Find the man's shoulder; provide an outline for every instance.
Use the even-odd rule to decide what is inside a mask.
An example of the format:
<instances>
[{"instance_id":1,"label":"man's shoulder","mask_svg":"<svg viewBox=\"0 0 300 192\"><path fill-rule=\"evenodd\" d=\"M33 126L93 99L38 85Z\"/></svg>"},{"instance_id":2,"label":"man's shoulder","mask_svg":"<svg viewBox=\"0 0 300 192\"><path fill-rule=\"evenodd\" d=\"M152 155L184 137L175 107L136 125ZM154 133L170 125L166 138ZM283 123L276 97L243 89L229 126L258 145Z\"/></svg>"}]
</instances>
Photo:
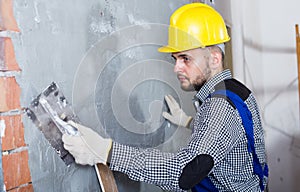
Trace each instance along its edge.
<instances>
[{"instance_id":1,"label":"man's shoulder","mask_svg":"<svg viewBox=\"0 0 300 192\"><path fill-rule=\"evenodd\" d=\"M215 90L227 90L232 92L236 94L244 101L248 98L251 93L251 90L245 85L239 81L233 78L230 78L218 83L215 87Z\"/></svg>"}]
</instances>

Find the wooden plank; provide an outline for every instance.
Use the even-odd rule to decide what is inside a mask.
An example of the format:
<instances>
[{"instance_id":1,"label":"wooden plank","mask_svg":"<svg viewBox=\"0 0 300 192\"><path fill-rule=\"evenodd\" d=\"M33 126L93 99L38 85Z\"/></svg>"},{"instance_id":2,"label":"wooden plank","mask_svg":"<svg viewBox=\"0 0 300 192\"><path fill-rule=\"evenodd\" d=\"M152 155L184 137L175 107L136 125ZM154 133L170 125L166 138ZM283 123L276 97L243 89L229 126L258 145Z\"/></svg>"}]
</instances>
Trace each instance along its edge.
<instances>
[{"instance_id":1,"label":"wooden plank","mask_svg":"<svg viewBox=\"0 0 300 192\"><path fill-rule=\"evenodd\" d=\"M106 165L99 163L96 166L95 164L95 168L97 175L101 188L102 192L118 192L117 186L112 172L107 165Z\"/></svg>"},{"instance_id":2,"label":"wooden plank","mask_svg":"<svg viewBox=\"0 0 300 192\"><path fill-rule=\"evenodd\" d=\"M298 24L295 25L296 35L296 50L297 58L298 74L298 89L299 105L299 110L300 108L300 39L299 28Z\"/></svg>"}]
</instances>

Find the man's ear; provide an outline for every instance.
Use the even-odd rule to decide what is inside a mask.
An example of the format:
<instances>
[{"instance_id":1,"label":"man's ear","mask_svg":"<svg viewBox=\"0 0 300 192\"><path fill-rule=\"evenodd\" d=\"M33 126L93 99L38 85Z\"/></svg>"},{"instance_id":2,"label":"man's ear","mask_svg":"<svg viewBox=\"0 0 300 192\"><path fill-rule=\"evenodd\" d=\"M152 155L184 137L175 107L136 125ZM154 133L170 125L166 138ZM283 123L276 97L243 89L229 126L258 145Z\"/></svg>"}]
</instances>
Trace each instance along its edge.
<instances>
[{"instance_id":1,"label":"man's ear","mask_svg":"<svg viewBox=\"0 0 300 192\"><path fill-rule=\"evenodd\" d=\"M212 48L211 51L211 68L213 69L217 69L222 68L222 55L221 51L217 48Z\"/></svg>"}]
</instances>

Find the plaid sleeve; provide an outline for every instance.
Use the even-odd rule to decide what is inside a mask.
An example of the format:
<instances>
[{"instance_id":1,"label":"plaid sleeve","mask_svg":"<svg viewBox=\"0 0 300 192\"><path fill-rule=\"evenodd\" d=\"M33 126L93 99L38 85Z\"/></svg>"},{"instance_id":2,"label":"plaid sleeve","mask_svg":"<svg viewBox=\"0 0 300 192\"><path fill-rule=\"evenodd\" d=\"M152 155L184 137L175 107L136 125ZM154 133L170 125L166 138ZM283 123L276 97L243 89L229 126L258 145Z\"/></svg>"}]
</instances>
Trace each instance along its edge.
<instances>
[{"instance_id":1,"label":"plaid sleeve","mask_svg":"<svg viewBox=\"0 0 300 192\"><path fill-rule=\"evenodd\" d=\"M189 149L193 151L197 151L198 154L207 154L211 155L214 159L214 163L216 164L224 159L226 154L228 154L237 143L243 139L244 131L241 127L241 120L236 109L233 108L225 99L219 98L210 98L212 99L207 99L198 111L195 118L194 125L194 133L191 138Z\"/></svg>"},{"instance_id":2,"label":"plaid sleeve","mask_svg":"<svg viewBox=\"0 0 300 192\"><path fill-rule=\"evenodd\" d=\"M230 106L226 100L213 98L207 103L205 103L197 113L194 123L194 131L187 146L181 149L176 153L167 153L154 149L143 149L120 144L115 142L113 144L110 166L112 170L123 172L128 175L131 179L157 185L164 190L183 191L179 186L179 179L182 172L183 168L199 154L210 154L214 159L215 163L217 163L223 159L225 155L236 143L240 138L240 130L236 126L238 123L237 115L235 109ZM224 129L224 127L231 127L231 129Z\"/></svg>"},{"instance_id":3,"label":"plaid sleeve","mask_svg":"<svg viewBox=\"0 0 300 192\"><path fill-rule=\"evenodd\" d=\"M164 190L181 191L185 191L179 188L179 178L183 167L181 162L177 155L172 153L165 153L155 149L143 149L124 145L114 142L113 145L112 156L110 164L110 168L115 171L119 171L124 173L128 175L130 179L157 185Z\"/></svg>"}]
</instances>

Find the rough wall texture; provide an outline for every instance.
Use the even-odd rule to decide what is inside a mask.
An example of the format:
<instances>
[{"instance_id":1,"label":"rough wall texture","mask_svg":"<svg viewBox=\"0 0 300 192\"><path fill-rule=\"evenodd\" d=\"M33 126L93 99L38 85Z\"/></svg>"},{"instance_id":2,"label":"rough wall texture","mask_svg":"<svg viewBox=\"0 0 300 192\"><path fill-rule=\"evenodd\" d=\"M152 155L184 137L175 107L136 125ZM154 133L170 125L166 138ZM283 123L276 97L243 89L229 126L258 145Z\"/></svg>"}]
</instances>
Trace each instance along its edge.
<instances>
[{"instance_id":1,"label":"rough wall texture","mask_svg":"<svg viewBox=\"0 0 300 192\"><path fill-rule=\"evenodd\" d=\"M13 13L13 0L1 0L0 3L0 125L1 147L0 166L1 170L0 177L0 191L33 191L33 187L31 183L31 178L28 160L28 148L25 142L24 135L24 128L21 117L23 114L21 104L20 105L21 90L16 79L20 74L21 70L16 61L14 48L14 44L12 40L12 36L20 32Z\"/></svg>"},{"instance_id":2,"label":"rough wall texture","mask_svg":"<svg viewBox=\"0 0 300 192\"><path fill-rule=\"evenodd\" d=\"M75 111L82 122L102 134L107 134L119 142L144 147L156 147L170 151L176 150L179 144L183 144L190 131L179 131L162 122L163 98L165 94L174 94L184 104L189 101L185 109L189 114L193 112L191 101L192 94L183 97L170 63L169 57L156 51L159 46L166 43L167 32L165 24L169 23L169 17L176 8L190 2L181 0L163 2L158 0L150 1L141 0L123 1L119 0L113 1L102 0L78 1L15 0L13 4L15 19L10 24L18 23L14 30L22 32L14 35L12 41L7 43L7 49L12 49L10 44L14 45L16 60L12 53L5 56L11 58L9 66L19 74L18 63L23 71L17 82L14 77L15 72L0 85L16 84L14 93L9 98L15 100L3 102L3 107L12 107L20 110L22 106L26 107L34 97L53 81L59 85L67 99L73 104ZM62 191L66 192L101 191L93 167L73 165L67 168L39 131L28 118L23 116L25 140L28 145L28 155L23 155L27 150L20 152L20 156L27 158L31 175L32 185L35 191ZM114 173L120 191L161 191L158 187L129 180L126 176L120 173ZM24 145L24 141L17 141L13 146L19 144ZM134 125L140 129L130 129L130 125ZM7 69L6 65L1 64L0 68ZM22 134L22 130L17 130L18 134ZM21 88L21 104L19 97ZM14 119L18 119L19 115L15 115ZM122 110L127 113L117 113ZM4 95L0 97L8 98ZM11 1L2 1L12 3Z\"/></svg>"},{"instance_id":3,"label":"rough wall texture","mask_svg":"<svg viewBox=\"0 0 300 192\"><path fill-rule=\"evenodd\" d=\"M0 174L0 188L15 191L55 191L99 191L94 169L88 167L76 166L66 167L31 122L21 115L23 108L45 87L55 80L60 85L67 97L71 100L82 121L93 128L100 122L105 124L106 133L123 143L138 145L142 142L144 146L162 144L172 132L159 130L151 132L162 137L142 137L127 130L123 130L115 118L110 118L114 113L110 97L114 92L114 82L121 84L125 74L135 75L132 69L146 80L157 67L149 68L136 68L139 61L148 61L152 58L165 61L165 57L154 52L157 46L149 42L142 46L135 43L133 47L127 46L119 55L121 43L130 43L134 38L111 36L109 34L120 31L126 27L138 24L161 23L166 24L172 11L188 1L133 0L124 2L120 0L111 1L105 0L78 1L14 0L0 0L0 125L2 137L0 163L2 170ZM281 5L270 1L225 1L231 3L231 14L227 11L223 14L232 26L232 36L234 51L235 76L246 82L257 94L264 113L263 120L267 130L267 144L271 174L270 185L271 191L298 191L299 163L299 138L298 101L296 81L296 64L294 52L294 24L299 22L298 0L290 1L283 10ZM147 111L150 102L154 107L159 103L150 101L163 100L159 96L166 93L174 93L167 83L152 80L142 81L130 90L124 89L119 96L125 101L122 96L127 96L129 90L132 95L129 99L129 108L132 116L144 125L152 112ZM120 191L160 191L155 187L132 181L120 173L115 174ZM87 83L79 91L74 89L82 79L86 79L91 76L94 78L94 87ZM22 176L13 175L18 168L23 169ZM96 46L101 57L89 50ZM215 2L220 5L221 0L205 0L206 3ZM179 133L178 141L184 140L183 134ZM125 114L121 119L123 123L130 123L133 121L126 122ZM133 36L137 37L142 34L139 29ZM91 89L96 90L91 94L83 95ZM108 62L96 65L97 60ZM99 67L103 68L97 76L92 72L99 72ZM122 104L117 100L118 105L123 108ZM80 63L89 64L83 67ZM150 62L158 64L154 59ZM84 70L86 77L81 75ZM23 136L23 130L25 135L25 142ZM270 10L270 4L274 5ZM107 37L112 37L107 41Z\"/></svg>"}]
</instances>

